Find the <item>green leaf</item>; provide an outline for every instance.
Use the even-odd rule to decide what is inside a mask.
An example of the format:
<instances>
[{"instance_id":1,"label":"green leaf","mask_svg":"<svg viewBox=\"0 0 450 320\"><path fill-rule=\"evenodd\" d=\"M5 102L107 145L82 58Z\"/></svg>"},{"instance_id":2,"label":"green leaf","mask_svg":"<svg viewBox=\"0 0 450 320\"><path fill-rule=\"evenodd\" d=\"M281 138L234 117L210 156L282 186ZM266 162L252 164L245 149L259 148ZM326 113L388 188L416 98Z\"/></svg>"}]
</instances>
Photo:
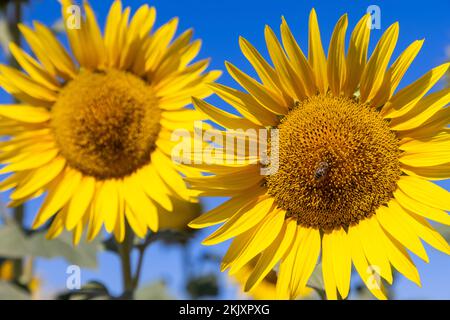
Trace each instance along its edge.
<instances>
[{"instance_id":1,"label":"green leaf","mask_svg":"<svg viewBox=\"0 0 450 320\"><path fill-rule=\"evenodd\" d=\"M135 299L138 300L171 300L175 299L170 293L169 295L166 285L163 281L158 281L153 283L145 285L141 287L136 290L135 295Z\"/></svg>"},{"instance_id":2,"label":"green leaf","mask_svg":"<svg viewBox=\"0 0 450 320\"><path fill-rule=\"evenodd\" d=\"M107 288L103 283L96 281L91 281L82 286L82 288L78 290L67 291L58 295L56 299L63 300L107 300L112 298Z\"/></svg>"},{"instance_id":3,"label":"green leaf","mask_svg":"<svg viewBox=\"0 0 450 320\"><path fill-rule=\"evenodd\" d=\"M326 299L326 296L322 274L322 267L321 263L318 263L315 268L311 276L308 281L307 286L315 290L317 293L321 298L322 299Z\"/></svg>"},{"instance_id":4,"label":"green leaf","mask_svg":"<svg viewBox=\"0 0 450 320\"><path fill-rule=\"evenodd\" d=\"M28 240L22 230L15 224L11 223L12 224L5 225L0 228L0 256L8 258L19 258L24 256L29 255Z\"/></svg>"},{"instance_id":5,"label":"green leaf","mask_svg":"<svg viewBox=\"0 0 450 320\"><path fill-rule=\"evenodd\" d=\"M68 232L63 232L58 238L48 241L45 237L46 230L40 231L27 236L15 223L10 222L9 224L0 227L0 256L7 258L18 258L26 256L30 256L47 258L62 257L72 264L87 268L97 268L97 253L102 249L101 240L98 238L89 243L82 239L77 246L73 246L72 241L72 235Z\"/></svg>"},{"instance_id":6,"label":"green leaf","mask_svg":"<svg viewBox=\"0 0 450 320\"><path fill-rule=\"evenodd\" d=\"M450 226L437 224L433 226L446 240L450 242Z\"/></svg>"},{"instance_id":7,"label":"green leaf","mask_svg":"<svg viewBox=\"0 0 450 320\"><path fill-rule=\"evenodd\" d=\"M55 239L50 240L46 240L44 232L39 232L30 237L28 241L30 250L30 252L33 256L37 256L46 258L61 257L65 258L69 263L77 265L81 267L90 268L97 268L97 254L102 248L100 239L98 238L89 243L83 240L75 247L72 243L72 236L67 232L63 233Z\"/></svg>"},{"instance_id":8,"label":"green leaf","mask_svg":"<svg viewBox=\"0 0 450 320\"><path fill-rule=\"evenodd\" d=\"M186 287L188 292L193 299L197 299L199 298L217 296L219 292L219 288L217 276L214 274L208 274L189 279Z\"/></svg>"},{"instance_id":9,"label":"green leaf","mask_svg":"<svg viewBox=\"0 0 450 320\"><path fill-rule=\"evenodd\" d=\"M16 285L8 282L2 281L0 281L0 300L28 300L32 299L28 292Z\"/></svg>"},{"instance_id":10,"label":"green leaf","mask_svg":"<svg viewBox=\"0 0 450 320\"><path fill-rule=\"evenodd\" d=\"M9 57L10 53L9 52L9 44L12 40L12 38L6 18L2 15L0 18L0 45L6 57Z\"/></svg>"}]
</instances>

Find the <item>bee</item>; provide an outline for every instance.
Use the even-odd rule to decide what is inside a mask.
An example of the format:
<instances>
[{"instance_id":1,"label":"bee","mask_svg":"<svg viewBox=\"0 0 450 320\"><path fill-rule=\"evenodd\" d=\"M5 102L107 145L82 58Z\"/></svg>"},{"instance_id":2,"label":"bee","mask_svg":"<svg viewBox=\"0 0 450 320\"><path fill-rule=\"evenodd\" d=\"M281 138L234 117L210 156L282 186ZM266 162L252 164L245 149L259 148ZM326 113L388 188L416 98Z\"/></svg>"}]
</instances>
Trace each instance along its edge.
<instances>
[{"instance_id":1,"label":"bee","mask_svg":"<svg viewBox=\"0 0 450 320\"><path fill-rule=\"evenodd\" d=\"M324 180L329 173L330 171L330 166L327 162L323 161L321 162L320 162L314 173L314 178L319 182Z\"/></svg>"}]
</instances>

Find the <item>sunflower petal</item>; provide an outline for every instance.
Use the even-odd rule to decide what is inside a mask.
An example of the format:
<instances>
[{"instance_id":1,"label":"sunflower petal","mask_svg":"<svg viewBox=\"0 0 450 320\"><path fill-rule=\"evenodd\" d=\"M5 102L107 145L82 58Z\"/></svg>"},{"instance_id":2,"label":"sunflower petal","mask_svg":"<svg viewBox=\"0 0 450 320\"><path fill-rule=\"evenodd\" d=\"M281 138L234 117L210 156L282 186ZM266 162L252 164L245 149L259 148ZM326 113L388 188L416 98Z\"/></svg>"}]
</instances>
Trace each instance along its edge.
<instances>
[{"instance_id":1,"label":"sunflower petal","mask_svg":"<svg viewBox=\"0 0 450 320\"><path fill-rule=\"evenodd\" d=\"M327 69L328 81L331 91L335 96L339 96L343 90L346 79L348 73L346 64L345 51L345 37L348 24L348 19L346 14L339 19L336 25L331 38L329 46L327 65Z\"/></svg>"},{"instance_id":2,"label":"sunflower petal","mask_svg":"<svg viewBox=\"0 0 450 320\"><path fill-rule=\"evenodd\" d=\"M327 75L327 63L324 51L322 44L318 22L316 13L313 8L310 13L309 20L309 27L308 50L308 60L311 67L314 73L315 83L321 94L326 93L328 88Z\"/></svg>"}]
</instances>

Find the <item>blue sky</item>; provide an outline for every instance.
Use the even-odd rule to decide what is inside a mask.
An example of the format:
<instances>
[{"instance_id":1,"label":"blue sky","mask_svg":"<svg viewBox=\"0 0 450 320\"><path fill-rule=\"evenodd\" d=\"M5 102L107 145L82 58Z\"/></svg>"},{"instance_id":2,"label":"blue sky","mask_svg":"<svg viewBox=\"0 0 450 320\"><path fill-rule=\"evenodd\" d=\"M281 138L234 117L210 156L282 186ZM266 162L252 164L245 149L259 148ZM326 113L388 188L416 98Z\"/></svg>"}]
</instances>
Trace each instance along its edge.
<instances>
[{"instance_id":1,"label":"blue sky","mask_svg":"<svg viewBox=\"0 0 450 320\"><path fill-rule=\"evenodd\" d=\"M450 12L450 2L445 0L411 1L364 1L345 0L341 1L249 0L206 1L202 0L178 1L159 0L155 1L133 0L124 0L124 4L131 6L134 10L144 3L149 3L157 8L157 25L161 25L176 15L180 18L179 30L194 28L196 37L204 40L200 57L212 57L212 69L224 69L224 61L228 60L250 74L255 74L239 50L238 37L244 36L267 57L263 32L266 23L278 32L281 16L284 15L303 50L307 52L307 24L309 12L314 6L318 15L324 45L328 44L334 25L341 15L347 12L349 16L349 29L351 29L365 12L367 7L374 4L381 8L381 30L373 30L371 37L372 50L381 34L391 24L396 21L400 21L400 35L394 55L395 57L414 40L425 38L425 43L421 52L402 81L401 86L408 84L432 68L446 60L446 49L450 44L450 26L448 22L448 12ZM395 289L398 298L427 298L450 299L450 259L437 251L429 248L430 265L416 259L423 285L422 290L400 276ZM146 283L156 279L164 278L168 283L171 291L180 297L184 296L182 288L182 276L184 268L180 248L156 244L147 253L144 265L142 283ZM97 279L106 283L114 293L120 293L119 262L112 254L105 253L100 256L99 270L83 270L83 281ZM44 287L51 291L65 287L67 263L61 259L41 260L37 263L37 271L45 280ZM24 19L26 23L36 20L52 25L59 17L61 11L56 0L32 0L30 5L26 8ZM200 232L190 245L194 258L206 251L221 255L225 252L226 245L210 248L201 247L200 242L207 232ZM90 1L102 26L112 1L107 0ZM221 293L221 298L234 298L236 290L229 285L225 275L220 276L225 288ZM216 271L217 266L213 264L201 265L198 274ZM221 199L205 199L205 208L209 209L217 205ZM219 82L228 85L236 86L230 77L224 73ZM229 108L223 102L213 96L209 101L225 109ZM30 217L36 211L39 200L28 206ZM8 102L9 97L2 91L0 97L2 103ZM449 190L450 186L448 180L439 184Z\"/></svg>"}]
</instances>

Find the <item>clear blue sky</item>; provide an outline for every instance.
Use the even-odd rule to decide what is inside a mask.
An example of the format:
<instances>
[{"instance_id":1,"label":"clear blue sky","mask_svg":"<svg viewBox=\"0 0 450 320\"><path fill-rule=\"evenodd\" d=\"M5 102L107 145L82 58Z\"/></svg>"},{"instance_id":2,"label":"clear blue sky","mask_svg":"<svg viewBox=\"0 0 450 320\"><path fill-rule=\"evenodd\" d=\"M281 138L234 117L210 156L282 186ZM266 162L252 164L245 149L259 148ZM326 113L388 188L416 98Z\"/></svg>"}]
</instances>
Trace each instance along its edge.
<instances>
[{"instance_id":1,"label":"clear blue sky","mask_svg":"<svg viewBox=\"0 0 450 320\"><path fill-rule=\"evenodd\" d=\"M206 1L202 0L178 1L158 0L149 2L157 8L157 24L160 25L176 15L180 18L180 31L192 27L195 31L195 36L204 40L200 57L211 57L213 69L223 69L223 62L227 59L251 74L255 74L238 48L238 36L242 35L255 45L266 56L263 32L265 23L271 25L274 30L278 30L281 15L285 16L302 48L307 51L307 25L309 10L314 7L317 11L324 45L328 43L335 23L343 13L349 13L349 28L353 27L369 6L373 4L379 5L381 9L381 30L373 30L371 40L371 49L385 29L395 21L400 21L400 36L394 56L398 55L408 44L417 39L425 38L425 43L421 52L406 75L401 85L409 83L446 59L445 48L450 45L450 26L448 20L450 9L450 2L446 0L379 1L345 0L341 1L253 0ZM398 298L427 298L450 299L450 258L428 247L431 263L427 265L415 258L421 274L423 288L420 289L400 276L395 289ZM164 278L168 283L171 291L179 297L183 297L182 284L183 264L179 248L157 244L148 251L144 265L142 283ZM100 256L99 269L95 271L83 270L83 281L97 279L106 283L114 293L120 292L121 284L118 276L119 263L111 254L105 253ZM65 272L67 264L61 259L38 260L37 271L46 280L45 287L49 290L64 288L66 276ZM25 12L25 21L38 20L51 25L59 18L60 8L56 0L32 0ZM206 251L222 255L226 247L220 246L205 248L199 245L206 232L201 232L190 245L195 257ZM102 25L112 1L106 0L90 1ZM150 1L139 0L123 0L124 4L131 6L133 10ZM220 297L225 298L235 298L235 289L226 285ZM199 274L216 270L215 264L207 264L196 270ZM229 85L235 85L229 76L224 74L219 82ZM211 208L219 204L219 199L205 201L205 208ZM226 105L214 96L210 101L226 109ZM1 91L0 100L3 104L8 101L8 96ZM30 214L36 210L38 202L27 207ZM221 275L222 284L227 284L226 275ZM450 182L439 183L450 190Z\"/></svg>"}]
</instances>

